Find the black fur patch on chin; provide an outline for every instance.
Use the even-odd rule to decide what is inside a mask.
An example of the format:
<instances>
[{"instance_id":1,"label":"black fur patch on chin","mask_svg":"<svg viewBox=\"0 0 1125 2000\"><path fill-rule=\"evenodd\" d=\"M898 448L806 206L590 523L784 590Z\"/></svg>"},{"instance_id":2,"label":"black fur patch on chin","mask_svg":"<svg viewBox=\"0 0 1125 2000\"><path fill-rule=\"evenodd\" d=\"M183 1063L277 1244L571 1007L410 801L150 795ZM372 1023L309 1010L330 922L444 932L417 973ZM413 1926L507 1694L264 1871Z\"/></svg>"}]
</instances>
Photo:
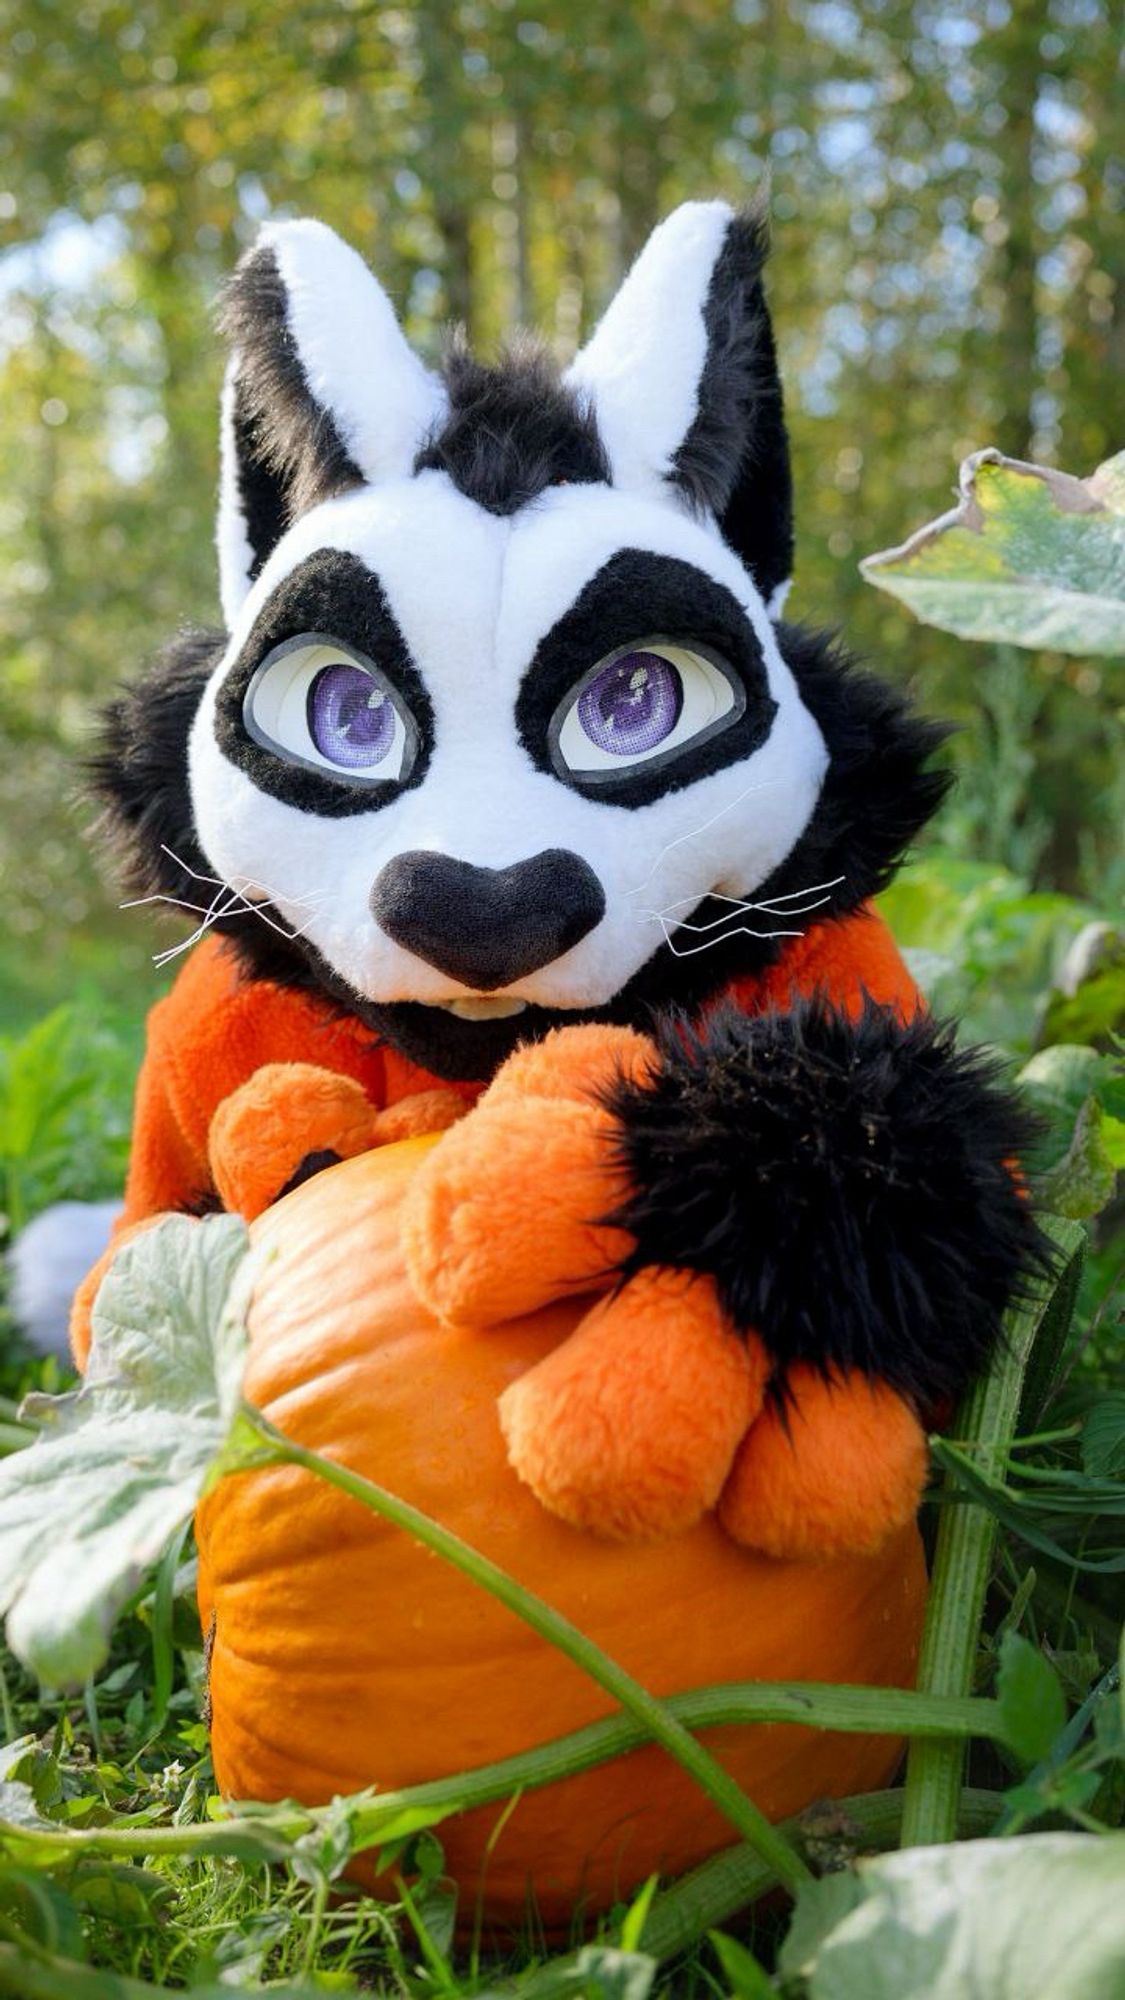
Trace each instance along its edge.
<instances>
[{"instance_id":1,"label":"black fur patch on chin","mask_svg":"<svg viewBox=\"0 0 1125 2000\"><path fill-rule=\"evenodd\" d=\"M592 416L582 410L541 345L525 336L512 342L498 366L483 365L470 355L461 337L456 338L443 364L450 409L441 427L418 454L415 470L444 470L463 495L500 517L513 514L552 485L607 482L611 471Z\"/></svg>"},{"instance_id":2,"label":"black fur patch on chin","mask_svg":"<svg viewBox=\"0 0 1125 2000\"><path fill-rule=\"evenodd\" d=\"M86 770L91 789L103 808L98 830L109 837L125 885L136 896L162 893L207 906L212 896L188 871L208 877L208 864L198 844L191 807L187 764L189 735L204 688L226 645L225 634L191 630L181 633L162 650L140 681L124 689L102 712L100 740Z\"/></svg>"},{"instance_id":3,"label":"black fur patch on chin","mask_svg":"<svg viewBox=\"0 0 1125 2000\"><path fill-rule=\"evenodd\" d=\"M980 1049L957 1050L950 1027L921 1016L908 1025L871 1002L855 1023L818 1000L783 1015L746 1016L722 1009L699 1035L678 1021L664 1032L660 1072L650 1088L620 1081L605 1098L619 1125L618 1154L635 1190L611 1219L637 1237L623 1274L664 1263L713 1276L725 1309L739 1330L758 1329L776 1365L779 1391L795 1361L882 1377L926 1412L974 1378L1000 1337L1002 1313L1046 1260L1045 1243L1008 1170L1033 1137L1033 1124Z\"/></svg>"},{"instance_id":4,"label":"black fur patch on chin","mask_svg":"<svg viewBox=\"0 0 1125 2000\"><path fill-rule=\"evenodd\" d=\"M713 512L724 538L749 569L767 601L776 587L791 577L793 562L793 512L788 442L773 335L761 276L769 245L765 206L751 206L733 218L713 270L703 313L707 343L697 414L673 461L673 477L697 509Z\"/></svg>"}]
</instances>

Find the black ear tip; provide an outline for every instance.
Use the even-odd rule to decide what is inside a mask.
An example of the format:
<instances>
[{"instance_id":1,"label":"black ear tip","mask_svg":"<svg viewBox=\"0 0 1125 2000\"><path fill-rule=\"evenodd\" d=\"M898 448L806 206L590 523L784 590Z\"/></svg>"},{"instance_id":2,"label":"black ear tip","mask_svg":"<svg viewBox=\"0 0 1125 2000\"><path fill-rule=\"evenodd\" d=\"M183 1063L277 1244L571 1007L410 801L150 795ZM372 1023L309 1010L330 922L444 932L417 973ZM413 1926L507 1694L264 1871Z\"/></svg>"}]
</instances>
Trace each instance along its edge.
<instances>
[{"instance_id":1,"label":"black ear tip","mask_svg":"<svg viewBox=\"0 0 1125 2000\"><path fill-rule=\"evenodd\" d=\"M770 252L772 239L771 202L771 188L767 178L734 212L730 233L742 248L744 254L756 258L759 268L766 260Z\"/></svg>"},{"instance_id":2,"label":"black ear tip","mask_svg":"<svg viewBox=\"0 0 1125 2000\"><path fill-rule=\"evenodd\" d=\"M215 321L218 332L232 350L241 347L249 331L259 329L269 323L286 322L286 295L275 251L268 242L259 240L245 251L219 291L215 308Z\"/></svg>"}]
</instances>

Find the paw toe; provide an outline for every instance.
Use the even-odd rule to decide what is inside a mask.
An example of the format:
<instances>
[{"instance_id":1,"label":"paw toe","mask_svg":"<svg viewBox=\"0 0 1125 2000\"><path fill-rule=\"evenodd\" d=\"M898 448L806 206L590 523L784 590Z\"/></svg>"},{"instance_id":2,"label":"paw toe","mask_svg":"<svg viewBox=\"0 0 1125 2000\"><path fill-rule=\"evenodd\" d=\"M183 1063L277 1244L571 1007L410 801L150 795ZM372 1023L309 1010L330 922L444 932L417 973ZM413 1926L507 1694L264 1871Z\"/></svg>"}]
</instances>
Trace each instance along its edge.
<instances>
[{"instance_id":1,"label":"paw toe","mask_svg":"<svg viewBox=\"0 0 1125 2000\"><path fill-rule=\"evenodd\" d=\"M769 1554L790 1559L823 1558L843 1553L874 1554L917 1511L928 1461L924 1434L912 1410L887 1384L855 1374L827 1379L808 1367L795 1367L789 1377L790 1400L783 1410L769 1403L740 1446L719 1506L720 1520L733 1539Z\"/></svg>"},{"instance_id":2,"label":"paw toe","mask_svg":"<svg viewBox=\"0 0 1125 2000\"><path fill-rule=\"evenodd\" d=\"M743 1343L729 1331L710 1284L676 1271L645 1271L616 1296L595 1306L572 1337L505 1391L499 1413L512 1465L543 1505L574 1526L614 1539L654 1539L687 1530L716 1502L739 1441L761 1402L766 1370L756 1343Z\"/></svg>"}]
</instances>

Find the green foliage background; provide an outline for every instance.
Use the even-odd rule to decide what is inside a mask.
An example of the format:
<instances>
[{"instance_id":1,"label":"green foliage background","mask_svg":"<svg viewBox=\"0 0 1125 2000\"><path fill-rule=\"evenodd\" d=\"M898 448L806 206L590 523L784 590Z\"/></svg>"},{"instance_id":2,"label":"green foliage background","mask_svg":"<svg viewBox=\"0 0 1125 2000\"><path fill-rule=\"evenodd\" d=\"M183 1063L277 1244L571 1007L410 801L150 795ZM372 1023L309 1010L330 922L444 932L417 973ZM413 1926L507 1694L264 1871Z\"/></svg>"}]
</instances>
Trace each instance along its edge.
<instances>
[{"instance_id":1,"label":"green foliage background","mask_svg":"<svg viewBox=\"0 0 1125 2000\"><path fill-rule=\"evenodd\" d=\"M1065 890L1112 909L1124 884L1125 777L1114 751L1123 695L1115 664L971 649L918 627L860 583L856 562L943 506L961 456L985 442L1085 473L1123 441L1112 389L1125 363L1125 97L1117 0L624 0L403 0L295 0L283 10L262 0L0 0L0 685L0 863L7 888L0 958L0 1025L18 1025L90 978L135 1009L154 992L150 913L121 916L96 876L75 783L94 705L179 622L217 616L211 537L220 359L208 316L218 282L267 212L317 212L370 256L427 352L458 317L487 350L515 320L536 323L563 353L573 347L663 210L676 199L719 191L738 200L770 175L776 244L772 282L791 412L799 503L798 616L837 625L964 729L953 749L964 779L936 837L957 859L999 862L1036 890Z\"/></svg>"}]
</instances>

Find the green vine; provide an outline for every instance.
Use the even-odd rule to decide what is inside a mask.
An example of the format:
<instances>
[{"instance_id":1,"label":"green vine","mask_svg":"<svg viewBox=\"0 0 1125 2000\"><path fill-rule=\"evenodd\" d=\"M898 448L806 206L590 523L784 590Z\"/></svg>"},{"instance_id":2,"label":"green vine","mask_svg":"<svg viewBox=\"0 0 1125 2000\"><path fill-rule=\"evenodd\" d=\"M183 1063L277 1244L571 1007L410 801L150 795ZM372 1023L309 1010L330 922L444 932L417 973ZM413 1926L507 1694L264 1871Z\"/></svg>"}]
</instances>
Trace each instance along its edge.
<instances>
[{"instance_id":1,"label":"green vine","mask_svg":"<svg viewBox=\"0 0 1125 2000\"><path fill-rule=\"evenodd\" d=\"M971 1695L997 1526L994 1516L979 1506L954 1502L955 1480L948 1472L942 1486L943 1505L939 1525L917 1684L921 1695L961 1700ZM1008 1316L1005 1340L987 1373L968 1391L953 1425L962 1445L982 1474L997 1469L1016 1429L1025 1378L1041 1327L1048 1322L1056 1292L1069 1282L1070 1268L1085 1244L1085 1233L1078 1224L1047 1216L1043 1224L1058 1252L1060 1269L1055 1281L1044 1280L1029 1300ZM944 1843L956 1839L966 1743L929 1738L913 1741L908 1755L900 1844L905 1847Z\"/></svg>"}]
</instances>

